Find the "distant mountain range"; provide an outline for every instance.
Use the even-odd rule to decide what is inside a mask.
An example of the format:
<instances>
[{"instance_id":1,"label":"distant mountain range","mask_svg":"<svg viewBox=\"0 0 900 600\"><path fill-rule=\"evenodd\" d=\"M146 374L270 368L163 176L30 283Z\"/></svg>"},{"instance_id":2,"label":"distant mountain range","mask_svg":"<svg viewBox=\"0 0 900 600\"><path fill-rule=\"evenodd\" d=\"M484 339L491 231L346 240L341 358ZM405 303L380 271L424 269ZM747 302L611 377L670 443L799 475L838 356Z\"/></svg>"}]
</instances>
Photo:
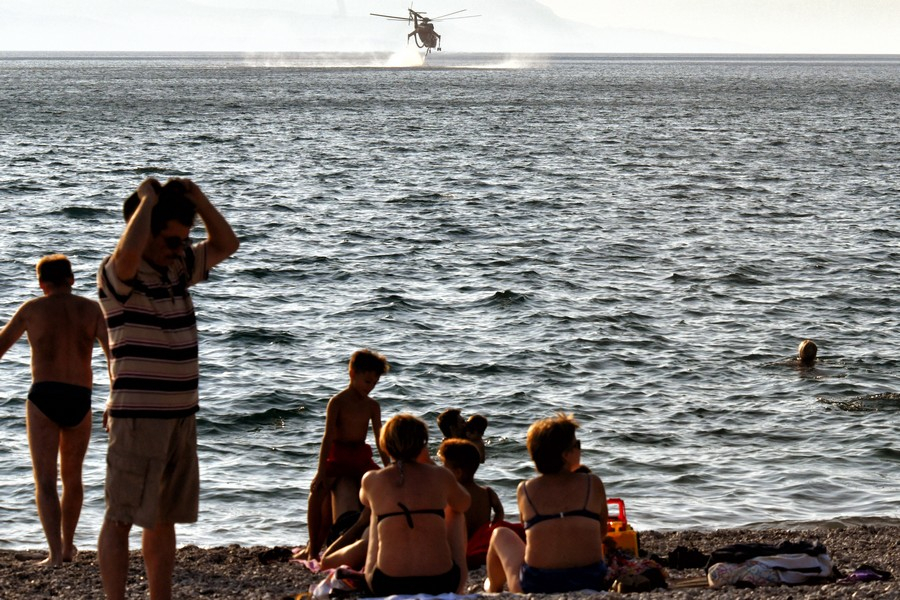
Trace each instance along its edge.
<instances>
[{"instance_id":1,"label":"distant mountain range","mask_svg":"<svg viewBox=\"0 0 900 600\"><path fill-rule=\"evenodd\" d=\"M371 17L370 12L405 15L408 3L395 0L351 0L286 2L282 0L162 0L152 3L136 3L113 0L85 0L75 3L52 0L36 3L26 0L5 0L0 7L0 50L190 51L289 51L358 52L395 51L405 46L410 27L405 23ZM461 9L481 17L437 23L444 51L513 53L532 52L639 52L643 48L676 48L681 38L648 32L595 27L560 18L537 0L417 0L413 7L434 17Z\"/></svg>"},{"instance_id":2,"label":"distant mountain range","mask_svg":"<svg viewBox=\"0 0 900 600\"><path fill-rule=\"evenodd\" d=\"M462 9L481 17L437 23L445 52L543 53L554 52L678 53L683 52L732 53L775 52L900 52L900 3L896 0L591 0L594 12L618 17L617 23L579 22L560 17L538 0L413 0L412 7L433 17ZM393 52L405 47L408 24L369 16L370 12L405 15L410 0L157 0L148 3L135 0L1 0L0 5L0 50L196 51L290 52L294 51L347 52ZM678 35L664 31L692 31L694 35ZM639 23L639 28L622 28L625 24Z\"/></svg>"}]
</instances>

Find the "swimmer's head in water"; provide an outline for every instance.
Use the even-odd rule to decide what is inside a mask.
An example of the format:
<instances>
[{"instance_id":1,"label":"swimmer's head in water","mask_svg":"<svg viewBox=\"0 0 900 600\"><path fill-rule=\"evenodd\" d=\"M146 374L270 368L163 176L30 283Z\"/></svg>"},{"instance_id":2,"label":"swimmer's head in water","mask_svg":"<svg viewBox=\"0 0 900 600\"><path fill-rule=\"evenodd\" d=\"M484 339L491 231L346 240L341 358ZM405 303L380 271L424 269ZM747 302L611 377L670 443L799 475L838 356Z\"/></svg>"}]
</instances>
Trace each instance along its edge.
<instances>
[{"instance_id":1,"label":"swimmer's head in water","mask_svg":"<svg viewBox=\"0 0 900 600\"><path fill-rule=\"evenodd\" d=\"M798 355L800 363L806 365L811 365L815 362L817 354L817 346L812 340L806 339L799 344L798 351Z\"/></svg>"}]
</instances>

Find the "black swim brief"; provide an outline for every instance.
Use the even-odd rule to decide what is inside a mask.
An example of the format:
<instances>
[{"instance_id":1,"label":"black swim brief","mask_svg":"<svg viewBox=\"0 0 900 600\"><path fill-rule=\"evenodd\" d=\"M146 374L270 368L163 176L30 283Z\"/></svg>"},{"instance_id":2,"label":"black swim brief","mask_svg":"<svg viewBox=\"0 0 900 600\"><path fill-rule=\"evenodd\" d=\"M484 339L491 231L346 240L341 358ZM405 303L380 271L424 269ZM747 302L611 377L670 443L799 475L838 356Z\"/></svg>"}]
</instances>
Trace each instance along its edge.
<instances>
[{"instance_id":1,"label":"black swim brief","mask_svg":"<svg viewBox=\"0 0 900 600\"><path fill-rule=\"evenodd\" d=\"M80 386L65 383L44 381L33 383L28 394L28 400L34 404L41 412L59 426L65 428L76 427L91 410L91 389Z\"/></svg>"},{"instance_id":2,"label":"black swim brief","mask_svg":"<svg viewBox=\"0 0 900 600\"><path fill-rule=\"evenodd\" d=\"M376 568L373 574L371 585L371 591L373 595L383 597L396 594L409 595L423 594L436 595L447 593L455 593L459 585L461 574L460 567L454 563L449 571L443 574L428 576L417 576L395 577L384 574L380 569Z\"/></svg>"}]
</instances>

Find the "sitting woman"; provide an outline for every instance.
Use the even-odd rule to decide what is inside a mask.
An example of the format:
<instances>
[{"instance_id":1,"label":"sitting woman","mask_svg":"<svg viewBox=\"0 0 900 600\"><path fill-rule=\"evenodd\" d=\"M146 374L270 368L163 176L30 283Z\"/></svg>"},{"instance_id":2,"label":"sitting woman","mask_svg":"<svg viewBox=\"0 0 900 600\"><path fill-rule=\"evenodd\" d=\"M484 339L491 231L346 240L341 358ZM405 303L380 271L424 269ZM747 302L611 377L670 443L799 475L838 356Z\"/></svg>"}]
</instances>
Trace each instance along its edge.
<instances>
[{"instance_id":1,"label":"sitting woman","mask_svg":"<svg viewBox=\"0 0 900 600\"><path fill-rule=\"evenodd\" d=\"M410 415L400 414L388 420L381 433L381 446L393 461L388 467L367 473L363 478L360 498L364 505L371 508L368 547L365 566L366 579L373 595L463 593L467 577L465 552L466 538L464 514L470 503L469 494L459 485L450 471L436 465L419 462L421 454L427 451L428 432L424 422Z\"/></svg>"},{"instance_id":2,"label":"sitting woman","mask_svg":"<svg viewBox=\"0 0 900 600\"><path fill-rule=\"evenodd\" d=\"M602 481L594 474L575 471L581 466L580 443L574 435L579 424L571 417L560 413L557 417L537 421L528 429L527 448L540 476L520 483L517 490L517 499L520 516L524 524L526 539L525 543L511 529L499 528L493 532L487 556L487 579L484 587L487 592L502 592L506 583L511 593L560 593L585 589L600 590L605 588L606 565L603 561L602 543L607 531L607 501Z\"/></svg>"}]
</instances>

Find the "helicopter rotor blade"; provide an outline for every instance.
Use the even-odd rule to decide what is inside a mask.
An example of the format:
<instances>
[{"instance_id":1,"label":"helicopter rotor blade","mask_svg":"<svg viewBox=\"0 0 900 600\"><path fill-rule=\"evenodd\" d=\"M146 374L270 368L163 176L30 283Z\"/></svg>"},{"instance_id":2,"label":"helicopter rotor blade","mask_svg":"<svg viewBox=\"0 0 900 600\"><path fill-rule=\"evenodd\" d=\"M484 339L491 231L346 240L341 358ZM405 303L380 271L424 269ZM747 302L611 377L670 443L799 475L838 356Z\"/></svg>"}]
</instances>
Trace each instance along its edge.
<instances>
[{"instance_id":1,"label":"helicopter rotor blade","mask_svg":"<svg viewBox=\"0 0 900 600\"><path fill-rule=\"evenodd\" d=\"M440 21L442 22L448 20L455 20L481 17L481 15L469 15L467 16L452 17L441 19L434 19L431 21Z\"/></svg>"},{"instance_id":2,"label":"helicopter rotor blade","mask_svg":"<svg viewBox=\"0 0 900 600\"><path fill-rule=\"evenodd\" d=\"M468 9L464 9L456 11L431 19L433 21L440 19L463 12L464 12Z\"/></svg>"},{"instance_id":3,"label":"helicopter rotor blade","mask_svg":"<svg viewBox=\"0 0 900 600\"><path fill-rule=\"evenodd\" d=\"M385 18L391 20L407 21L410 19L407 17L402 17L390 15L380 14L374 13L370 13L371 16L375 16Z\"/></svg>"}]
</instances>

